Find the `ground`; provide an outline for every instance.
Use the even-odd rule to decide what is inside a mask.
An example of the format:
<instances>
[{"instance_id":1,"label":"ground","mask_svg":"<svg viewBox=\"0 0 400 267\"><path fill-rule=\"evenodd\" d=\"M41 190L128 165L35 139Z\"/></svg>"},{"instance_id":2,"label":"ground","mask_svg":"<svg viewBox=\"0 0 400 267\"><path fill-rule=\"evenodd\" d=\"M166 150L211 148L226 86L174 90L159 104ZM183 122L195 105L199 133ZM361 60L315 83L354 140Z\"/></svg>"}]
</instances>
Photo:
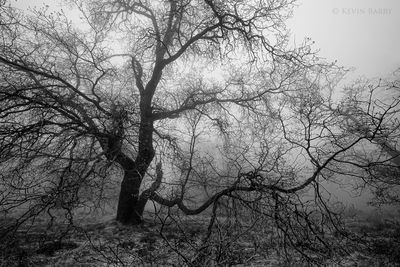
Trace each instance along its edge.
<instances>
[{"instance_id":1,"label":"ground","mask_svg":"<svg viewBox=\"0 0 400 267\"><path fill-rule=\"evenodd\" d=\"M229 234L219 238L212 250L202 247L202 240L207 232L207 218L200 216L185 218L178 222L174 219L158 216L147 213L145 217L145 224L138 226L124 226L115 221L112 214L99 214L95 216L77 218L73 227L66 224L53 224L50 228L46 219L36 220L34 224L29 227L25 226L21 228L2 242L0 261L0 266L186 266L190 264L194 266L266 266L292 266L296 259L292 259L290 264L281 253L273 232L268 230L262 233L248 231L233 240ZM348 218L348 225L350 230L364 237L363 245L349 249L349 254L339 259L328 259L323 266L400 266L400 224L394 221L366 218L360 219ZM296 265L308 265L299 261Z\"/></svg>"}]
</instances>

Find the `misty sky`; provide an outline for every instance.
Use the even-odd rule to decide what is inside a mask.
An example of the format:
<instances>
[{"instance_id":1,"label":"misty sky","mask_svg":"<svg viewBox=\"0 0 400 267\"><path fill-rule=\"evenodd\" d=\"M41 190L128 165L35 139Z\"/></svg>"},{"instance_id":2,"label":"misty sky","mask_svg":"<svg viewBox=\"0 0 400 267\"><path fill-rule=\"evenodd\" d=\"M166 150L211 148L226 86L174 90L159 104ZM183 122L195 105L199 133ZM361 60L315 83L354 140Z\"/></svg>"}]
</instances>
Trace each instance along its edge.
<instances>
[{"instance_id":1,"label":"misty sky","mask_svg":"<svg viewBox=\"0 0 400 267\"><path fill-rule=\"evenodd\" d=\"M319 55L330 61L338 60L338 65L356 68L352 75L353 77L364 75L368 78L381 77L387 76L396 69L400 67L400 33L399 29L400 23L400 0L387 0L383 1L375 0L300 0L294 12L294 17L288 22L297 43L301 42L306 36L315 41L315 48L321 49Z\"/></svg>"}]
</instances>

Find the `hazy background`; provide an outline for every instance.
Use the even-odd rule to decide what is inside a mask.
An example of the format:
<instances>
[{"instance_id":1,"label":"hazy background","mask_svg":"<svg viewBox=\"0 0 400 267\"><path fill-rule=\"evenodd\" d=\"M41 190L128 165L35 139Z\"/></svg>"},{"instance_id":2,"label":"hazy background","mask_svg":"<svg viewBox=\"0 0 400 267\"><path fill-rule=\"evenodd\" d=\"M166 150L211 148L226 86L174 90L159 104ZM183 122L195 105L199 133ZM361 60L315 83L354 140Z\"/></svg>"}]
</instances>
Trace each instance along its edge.
<instances>
[{"instance_id":1,"label":"hazy background","mask_svg":"<svg viewBox=\"0 0 400 267\"><path fill-rule=\"evenodd\" d=\"M294 40L299 44L306 36L315 41L315 47L320 49L320 55L330 61L338 60L338 65L354 68L351 77L364 76L368 78L384 77L400 67L400 29L400 0L386 0L382 1L376 0L300 0L292 18L289 22L289 27L292 32Z\"/></svg>"},{"instance_id":2,"label":"hazy background","mask_svg":"<svg viewBox=\"0 0 400 267\"><path fill-rule=\"evenodd\" d=\"M377 0L302 0L297 2L298 6L294 11L294 15L288 25L292 32L293 42L300 43L306 36L315 41L315 48L319 49L319 56L330 62L337 60L337 64L352 69L343 84L360 77L371 78L383 78L389 76L400 67L400 36L399 32L400 20L400 1L394 0L381 1ZM327 187L338 199L348 203L353 203L356 207L364 210L372 208L367 205L371 195L365 190L362 195L357 197L348 186L339 187L332 184Z\"/></svg>"}]
</instances>

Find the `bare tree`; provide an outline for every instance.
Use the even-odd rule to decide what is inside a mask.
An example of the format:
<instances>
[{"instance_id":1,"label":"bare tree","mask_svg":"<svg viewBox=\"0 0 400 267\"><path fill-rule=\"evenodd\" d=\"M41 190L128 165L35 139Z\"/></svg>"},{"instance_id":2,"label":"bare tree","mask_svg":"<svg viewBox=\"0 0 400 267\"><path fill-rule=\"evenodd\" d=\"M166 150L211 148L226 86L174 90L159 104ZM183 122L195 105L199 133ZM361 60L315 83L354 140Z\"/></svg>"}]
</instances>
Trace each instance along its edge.
<instances>
[{"instance_id":1,"label":"bare tree","mask_svg":"<svg viewBox=\"0 0 400 267\"><path fill-rule=\"evenodd\" d=\"M207 109L220 112L230 105L251 109L252 104L263 100L267 94L281 92L284 88L286 78L310 64L306 58L313 55L306 46L292 50L286 48L287 38L283 21L290 13L292 1L280 1L248 3L201 1L161 1L157 2L129 1L96 1L86 4L76 1L75 5L82 15L85 26L79 31L64 13L48 14L44 11L35 11L33 16L24 15L6 6L2 6L2 48L0 57L2 72L2 149L4 157L2 164L8 166L10 170L26 170L21 180L26 181L25 176L32 176L36 182L41 179L29 173L39 165L47 171L46 176L63 177L63 173L70 171L72 163L81 162L82 166L78 174L83 179L98 176L99 164L109 165L117 164L124 173L118 207L117 220L126 223L139 223L150 192L140 195L142 181L155 155L154 138L172 141L172 137L157 130L162 121L169 121L190 110L200 111ZM184 69L183 65L197 58L205 64L218 66L237 60L248 66L243 70L236 70L223 84L213 84L200 75L193 80L176 73ZM249 81L257 74L250 67L256 68L270 61L271 71L283 76L278 83L265 84L261 81ZM110 47L109 42L120 37L120 47ZM220 124L221 120L208 114L210 121ZM293 66L293 70L280 71L288 64ZM116 53L118 49L126 50L122 53ZM248 81L242 81L246 74Z\"/></svg>"},{"instance_id":2,"label":"bare tree","mask_svg":"<svg viewBox=\"0 0 400 267\"><path fill-rule=\"evenodd\" d=\"M212 238L218 235L232 247L241 238L229 235L231 229L254 231L254 226L270 225L281 247L290 255L290 248L311 262L333 256L341 246L331 234L339 233L345 235L338 206L332 205L329 193L323 185L340 176L366 180L380 166L397 161L398 120L399 97L385 104L371 98L364 101L358 95L341 103L333 100L332 92L341 69L318 59L307 42L296 48L289 48L285 19L290 16L293 4L291 0L251 1L173 0L167 1L79 0L67 2L80 14L80 28L63 12L50 13L45 10L37 10L30 14L24 14L7 5L1 5L0 22L1 35L0 64L0 122L1 212L21 212L16 222L17 226L40 214L62 207L70 218L73 209L86 203L88 196L96 200L106 197L112 182L122 179L116 219L123 224L140 224L146 203L150 200L166 208L180 210L176 214L195 215L205 212L209 214L207 233L198 248L199 252L189 263L204 265L211 254L218 264L235 263L234 255L221 249L221 243ZM388 153L389 157L367 157L371 150L370 143L375 143Z\"/></svg>"}]
</instances>

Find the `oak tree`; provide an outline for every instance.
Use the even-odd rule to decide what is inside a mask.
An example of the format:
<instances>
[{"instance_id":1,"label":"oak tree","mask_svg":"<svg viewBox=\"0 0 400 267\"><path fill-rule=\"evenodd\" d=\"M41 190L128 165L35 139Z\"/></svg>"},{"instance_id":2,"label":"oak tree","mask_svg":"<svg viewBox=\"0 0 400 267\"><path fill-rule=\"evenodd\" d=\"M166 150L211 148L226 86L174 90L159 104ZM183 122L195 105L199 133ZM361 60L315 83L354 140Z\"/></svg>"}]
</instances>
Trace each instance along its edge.
<instances>
[{"instance_id":1,"label":"oak tree","mask_svg":"<svg viewBox=\"0 0 400 267\"><path fill-rule=\"evenodd\" d=\"M0 64L0 133L2 197L1 202L3 211L29 207L20 222L58 205L69 210L80 203L81 195L102 198L110 180L121 177L117 220L125 224L140 224L146 203L150 200L168 207L176 207L188 216L212 209L213 215L223 204L230 209L236 202L255 213L271 217L290 245L316 251L319 244L329 252L326 239L322 238L327 222L333 222L331 230L342 230L335 224L341 221L328 206L327 194L321 185L336 175L354 175L353 168L364 169L354 155L365 142L373 139L383 126L375 116L368 131L356 133L340 126L344 115L332 104L329 90L335 83L336 65L321 61L314 52L308 40L294 48L284 22L291 14L294 0L243 1L191 0L100 0L84 1L74 0L67 3L74 12L35 10L27 15L5 4L1 6L0 29L1 33ZM384 112L382 120L390 113Z\"/></svg>"},{"instance_id":2,"label":"oak tree","mask_svg":"<svg viewBox=\"0 0 400 267\"><path fill-rule=\"evenodd\" d=\"M265 62L272 67L271 72L281 69L281 65L293 65L294 69L288 73L276 74L289 76L298 68L303 68L309 64L305 58L310 52L307 46L288 50L284 21L291 11L292 1L257 1L250 3L231 1L73 1L69 2L80 13L80 26L71 21L64 11L34 10L32 15L25 15L3 3L1 22L2 42L0 59L2 71L1 93L2 163L10 171L3 174L5 179L17 175L22 183L40 183L41 177L52 177L49 182L57 185L49 188L57 193L77 190L83 181L89 182L99 176L105 176L107 167L116 163L123 173L116 220L126 223L139 223L146 203L157 186L152 186L140 194L140 186L155 156L155 139L168 140L174 138L169 134L158 130L163 121L174 120L184 113L191 111L208 113L206 109L223 110L232 105L251 110L253 103L262 102L267 94L282 91L285 77L275 84L265 84L256 80L256 68ZM243 65L243 69L232 70L227 80L219 83L210 82L200 75L194 75L203 68L217 72L233 62ZM220 120L209 114L208 119L219 125ZM44 190L45 195L50 195L49 190ZM191 62L199 61L198 67Z\"/></svg>"}]
</instances>

